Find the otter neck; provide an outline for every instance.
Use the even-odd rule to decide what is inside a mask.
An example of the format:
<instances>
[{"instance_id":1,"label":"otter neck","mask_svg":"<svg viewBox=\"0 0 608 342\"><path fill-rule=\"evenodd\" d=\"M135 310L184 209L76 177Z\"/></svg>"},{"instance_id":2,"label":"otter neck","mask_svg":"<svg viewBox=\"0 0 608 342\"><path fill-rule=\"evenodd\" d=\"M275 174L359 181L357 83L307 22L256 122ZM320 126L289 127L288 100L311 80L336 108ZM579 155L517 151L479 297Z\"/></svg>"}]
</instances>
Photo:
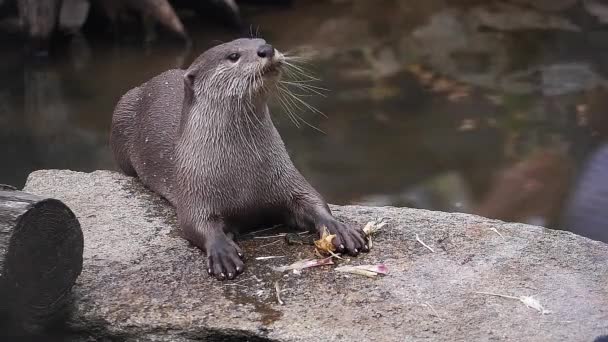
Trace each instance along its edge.
<instances>
[{"instance_id":1,"label":"otter neck","mask_svg":"<svg viewBox=\"0 0 608 342\"><path fill-rule=\"evenodd\" d=\"M258 96L251 99L247 98L230 98L215 99L203 96L190 100L185 98L182 116L180 121L179 136L179 141L186 144L193 143L202 143L206 141L216 141L220 140L225 141L227 137L233 136L236 131L258 131L267 127L266 123L270 120L267 102L268 96Z\"/></svg>"}]
</instances>

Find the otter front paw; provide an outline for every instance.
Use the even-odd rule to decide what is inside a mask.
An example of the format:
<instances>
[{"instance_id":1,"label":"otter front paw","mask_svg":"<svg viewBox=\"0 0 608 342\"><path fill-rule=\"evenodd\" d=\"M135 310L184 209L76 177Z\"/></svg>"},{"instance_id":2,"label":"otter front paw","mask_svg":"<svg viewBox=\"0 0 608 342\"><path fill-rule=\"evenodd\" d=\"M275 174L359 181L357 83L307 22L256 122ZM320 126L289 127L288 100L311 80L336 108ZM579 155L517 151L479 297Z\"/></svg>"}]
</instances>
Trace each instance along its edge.
<instances>
[{"instance_id":1,"label":"otter front paw","mask_svg":"<svg viewBox=\"0 0 608 342\"><path fill-rule=\"evenodd\" d=\"M323 227L326 227L329 233L336 235L333 241L337 251L349 254L350 255L355 256L359 254L359 252L368 252L369 248L365 237L365 233L361 230L352 228L343 223L332 218L316 225L320 235L323 233Z\"/></svg>"},{"instance_id":2,"label":"otter front paw","mask_svg":"<svg viewBox=\"0 0 608 342\"><path fill-rule=\"evenodd\" d=\"M206 250L208 261L208 273L212 276L216 277L218 280L233 279L244 270L243 253L236 243L225 236L221 237L216 237L212 240L206 243L207 247Z\"/></svg>"}]
</instances>

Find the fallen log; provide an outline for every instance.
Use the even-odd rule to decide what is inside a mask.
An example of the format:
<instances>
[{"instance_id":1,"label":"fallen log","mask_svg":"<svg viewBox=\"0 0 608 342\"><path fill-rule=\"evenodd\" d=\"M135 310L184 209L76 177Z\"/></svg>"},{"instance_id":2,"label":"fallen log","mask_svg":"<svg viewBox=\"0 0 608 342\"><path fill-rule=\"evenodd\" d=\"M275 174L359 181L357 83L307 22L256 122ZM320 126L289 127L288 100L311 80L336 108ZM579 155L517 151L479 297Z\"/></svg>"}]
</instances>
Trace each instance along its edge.
<instances>
[{"instance_id":1,"label":"fallen log","mask_svg":"<svg viewBox=\"0 0 608 342\"><path fill-rule=\"evenodd\" d=\"M2 324L16 330L31 332L39 331L60 320L65 314L71 289L82 269L83 255L83 237L79 222L72 211L63 203L56 199L40 197L5 186L0 185L0 314L3 318Z\"/></svg>"}]
</instances>

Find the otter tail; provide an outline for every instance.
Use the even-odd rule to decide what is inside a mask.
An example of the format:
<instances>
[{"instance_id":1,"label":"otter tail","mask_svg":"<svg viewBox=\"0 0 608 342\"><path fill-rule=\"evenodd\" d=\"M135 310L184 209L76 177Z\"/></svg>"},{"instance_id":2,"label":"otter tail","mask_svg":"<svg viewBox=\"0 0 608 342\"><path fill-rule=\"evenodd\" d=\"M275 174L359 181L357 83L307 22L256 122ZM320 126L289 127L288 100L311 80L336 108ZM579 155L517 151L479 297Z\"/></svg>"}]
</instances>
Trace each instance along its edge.
<instances>
[{"instance_id":1,"label":"otter tail","mask_svg":"<svg viewBox=\"0 0 608 342\"><path fill-rule=\"evenodd\" d=\"M113 113L110 137L110 144L114 158L120 169L126 174L130 176L137 176L137 173L132 164L130 156L130 148L134 130L136 112L139 104L141 89L137 87L130 90L124 95L120 99L115 108Z\"/></svg>"}]
</instances>

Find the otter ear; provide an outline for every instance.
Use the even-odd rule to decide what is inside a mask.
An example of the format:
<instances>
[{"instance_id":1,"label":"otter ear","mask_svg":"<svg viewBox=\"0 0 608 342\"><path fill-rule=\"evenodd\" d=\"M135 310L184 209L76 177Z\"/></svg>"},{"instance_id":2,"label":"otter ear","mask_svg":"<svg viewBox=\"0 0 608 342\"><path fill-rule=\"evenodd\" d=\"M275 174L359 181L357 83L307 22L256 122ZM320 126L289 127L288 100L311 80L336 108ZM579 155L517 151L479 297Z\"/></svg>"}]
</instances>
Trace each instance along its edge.
<instances>
[{"instance_id":1,"label":"otter ear","mask_svg":"<svg viewBox=\"0 0 608 342\"><path fill-rule=\"evenodd\" d=\"M194 86L195 75L194 71L190 70L188 71L186 71L186 72L183 77L184 77L184 85L185 85L187 89L193 90Z\"/></svg>"}]
</instances>

